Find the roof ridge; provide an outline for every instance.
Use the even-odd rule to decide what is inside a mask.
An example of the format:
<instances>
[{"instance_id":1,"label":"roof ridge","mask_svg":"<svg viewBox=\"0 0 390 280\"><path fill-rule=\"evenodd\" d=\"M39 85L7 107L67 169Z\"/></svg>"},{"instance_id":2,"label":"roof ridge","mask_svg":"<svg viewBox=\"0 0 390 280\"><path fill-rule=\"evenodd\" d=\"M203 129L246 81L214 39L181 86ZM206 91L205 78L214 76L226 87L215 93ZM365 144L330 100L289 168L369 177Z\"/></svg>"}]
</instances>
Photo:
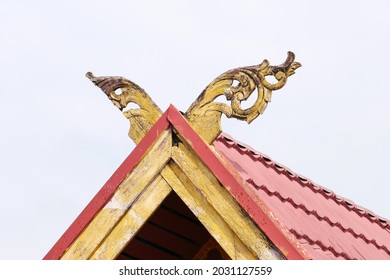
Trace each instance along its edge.
<instances>
[{"instance_id":1,"label":"roof ridge","mask_svg":"<svg viewBox=\"0 0 390 280\"><path fill-rule=\"evenodd\" d=\"M375 239L369 239L362 233L358 234L350 227L346 228L339 222L335 222L331 221L329 217L325 216L320 216L316 210L309 210L304 204L295 202L291 197L285 198L277 191L272 191L267 188L267 186L263 185L259 186L259 185L255 183L253 179L247 179L246 181L251 184L254 185L257 190L261 189L269 195L271 196L275 196L283 202L287 202L291 204L294 208L298 208L303 210L306 214L315 216L319 221L324 221L328 223L332 227L336 227L345 233L346 232L350 233L354 237L357 239L362 239L365 243L374 245L377 249L385 251L390 256L390 249L385 245L379 245Z\"/></svg>"},{"instance_id":2,"label":"roof ridge","mask_svg":"<svg viewBox=\"0 0 390 280\"><path fill-rule=\"evenodd\" d=\"M307 241L310 245L314 245L312 244L318 245L321 249L323 251L327 250L331 252L337 257L342 257L347 260L351 260L355 258L350 257L347 253L343 252L338 252L334 247L330 246L326 246L319 240L313 240L306 234L299 234L295 229L291 229L290 232L298 239L303 239Z\"/></svg>"},{"instance_id":3,"label":"roof ridge","mask_svg":"<svg viewBox=\"0 0 390 280\"><path fill-rule=\"evenodd\" d=\"M336 194L332 191L314 183L314 182L307 178L292 171L286 167L274 161L268 156L257 151L248 145L238 141L226 133L222 132L218 137L220 139L227 145L231 147L233 146L238 147L239 151L246 154L254 160L260 161L280 174L284 175L290 179L295 181L303 187L307 187L315 193L319 193L327 199L331 199L339 205L344 206L349 211L353 211L361 217L364 217L372 223L377 223L382 229L390 229L390 221L357 204L350 200Z\"/></svg>"}]
</instances>

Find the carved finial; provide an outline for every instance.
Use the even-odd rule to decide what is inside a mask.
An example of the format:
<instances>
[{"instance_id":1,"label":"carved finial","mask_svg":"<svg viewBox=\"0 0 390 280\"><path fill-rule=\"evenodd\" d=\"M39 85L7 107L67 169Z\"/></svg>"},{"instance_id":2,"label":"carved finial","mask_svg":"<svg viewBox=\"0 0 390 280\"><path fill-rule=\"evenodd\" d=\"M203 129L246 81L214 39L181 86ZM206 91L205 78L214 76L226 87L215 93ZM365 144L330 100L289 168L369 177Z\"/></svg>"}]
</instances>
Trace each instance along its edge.
<instances>
[{"instance_id":1,"label":"carved finial","mask_svg":"<svg viewBox=\"0 0 390 280\"><path fill-rule=\"evenodd\" d=\"M270 66L267 60L258 65L233 69L224 73L211 82L187 111L185 115L187 119L192 126L206 142L212 143L221 131L221 114L223 113L228 117L234 117L238 119L247 121L249 123L253 121L258 115L263 113L268 103L271 99L272 91L280 89L286 84L287 78L295 73L294 71L302 65L295 61L295 56L292 52L288 52L287 60L279 66ZM257 99L253 105L246 109L241 109L241 102L247 100L257 87ZM223 94L231 103L230 106L223 103L214 102L214 100ZM266 80L266 76L273 76L278 82L272 83ZM238 82L238 85L233 85L234 80Z\"/></svg>"},{"instance_id":2,"label":"carved finial","mask_svg":"<svg viewBox=\"0 0 390 280\"><path fill-rule=\"evenodd\" d=\"M302 65L295 61L295 56L292 52L288 52L287 60L282 64L278 66L270 66L267 60L258 65L233 69L224 73L211 82L196 100L189 108L185 114L186 119L197 132L207 143L211 144L221 132L221 117L222 113L229 117L233 117L250 123L257 117L262 114L271 98L272 91L282 88L287 83L287 78L295 73L295 70ZM131 126L128 134L137 144L147 132L155 123L161 115L161 111L151 99L145 91L136 84L122 77L117 76L107 77L95 77L90 71L86 75L94 84L103 90L103 91L116 107L123 111L129 103L136 103L140 108L128 110L122 113L129 119ZM253 105L246 109L241 108L241 102L247 100L257 88L257 98ZM223 95L230 102L230 106L224 103L214 102L216 98ZM266 76L272 76L276 79L275 83L268 82ZM232 84L236 81L237 85Z\"/></svg>"},{"instance_id":3,"label":"carved finial","mask_svg":"<svg viewBox=\"0 0 390 280\"><path fill-rule=\"evenodd\" d=\"M129 132L130 138L137 144L158 119L161 116L162 112L143 89L136 84L120 76L95 77L91 72L86 73L86 75L91 81L103 91L116 107L117 107L122 111L126 108L129 103L135 103L140 107L136 109L130 109L123 112L126 118L129 119L131 126Z\"/></svg>"}]
</instances>

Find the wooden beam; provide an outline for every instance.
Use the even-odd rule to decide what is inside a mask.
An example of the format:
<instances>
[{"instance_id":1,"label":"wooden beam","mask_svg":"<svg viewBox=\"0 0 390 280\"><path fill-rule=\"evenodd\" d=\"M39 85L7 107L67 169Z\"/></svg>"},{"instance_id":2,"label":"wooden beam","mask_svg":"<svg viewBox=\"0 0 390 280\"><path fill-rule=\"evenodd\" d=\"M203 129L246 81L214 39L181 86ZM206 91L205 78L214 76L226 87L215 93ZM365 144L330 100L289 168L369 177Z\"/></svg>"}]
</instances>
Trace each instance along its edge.
<instances>
[{"instance_id":1,"label":"wooden beam","mask_svg":"<svg viewBox=\"0 0 390 280\"><path fill-rule=\"evenodd\" d=\"M242 209L231 195L220 183L215 176L190 149L181 143L178 147L172 147L172 157L175 162L196 188L193 193L198 193L202 194L203 199L209 203L228 226L248 248L255 257L259 259L279 259L283 258L269 241L262 231L258 228L247 214ZM232 257L231 253L227 252L232 259L235 259L234 254ZM230 243L232 239L227 239ZM224 249L224 244L220 243ZM177 176L183 176L177 173ZM216 238L219 243L220 239Z\"/></svg>"},{"instance_id":2,"label":"wooden beam","mask_svg":"<svg viewBox=\"0 0 390 280\"><path fill-rule=\"evenodd\" d=\"M210 233L232 259L257 259L246 247L231 229L229 226L214 208L207 200L197 187L193 185L193 184L186 175L175 162L171 162L161 173L164 179L169 183L172 188Z\"/></svg>"},{"instance_id":3,"label":"wooden beam","mask_svg":"<svg viewBox=\"0 0 390 280\"><path fill-rule=\"evenodd\" d=\"M161 133L160 137L156 141L145 154L145 156L133 170L129 170L130 174L121 184L111 199L98 213L91 222L72 244L60 259L88 259L100 245L103 241L111 232L123 216L141 196L145 189L154 179L170 158L171 154L172 139L171 130L168 130Z\"/></svg>"},{"instance_id":4,"label":"wooden beam","mask_svg":"<svg viewBox=\"0 0 390 280\"><path fill-rule=\"evenodd\" d=\"M160 205L170 192L172 189L159 174L149 186L142 192L134 203L110 233L103 241L98 248L90 258L91 259L100 259L104 260L115 259L135 236L148 219Z\"/></svg>"}]
</instances>

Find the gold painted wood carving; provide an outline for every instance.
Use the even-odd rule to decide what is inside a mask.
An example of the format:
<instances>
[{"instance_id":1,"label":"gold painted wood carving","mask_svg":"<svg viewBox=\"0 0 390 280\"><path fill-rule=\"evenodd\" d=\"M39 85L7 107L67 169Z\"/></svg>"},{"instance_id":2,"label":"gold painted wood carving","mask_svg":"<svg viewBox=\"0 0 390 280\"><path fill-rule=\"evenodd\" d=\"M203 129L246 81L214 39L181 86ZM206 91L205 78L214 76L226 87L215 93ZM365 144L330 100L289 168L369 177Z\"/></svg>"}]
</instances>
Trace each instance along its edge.
<instances>
[{"instance_id":1,"label":"gold painted wood carving","mask_svg":"<svg viewBox=\"0 0 390 280\"><path fill-rule=\"evenodd\" d=\"M288 52L287 60L279 66L271 66L267 59L258 65L238 68L227 71L212 81L190 107L185 114L188 121L194 129L203 139L206 143L211 144L221 132L221 116L223 112L229 118L233 117L238 119L247 121L249 123L263 113L271 99L272 91L282 88L287 83L287 78L295 73L295 70L302 65L295 61L295 56L292 52ZM257 88L257 98L254 104L250 107L246 109L241 109L241 102L247 100ZM230 106L224 103L213 102L216 98L223 95L231 102ZM266 76L272 76L278 81L275 83L268 82ZM234 85L235 80L238 84Z\"/></svg>"},{"instance_id":2,"label":"gold painted wood carving","mask_svg":"<svg viewBox=\"0 0 390 280\"><path fill-rule=\"evenodd\" d=\"M185 113L185 117L192 127L202 138L206 143L211 144L222 130L221 125L221 115L224 114L229 118L233 117L250 123L261 114L263 113L271 99L272 91L280 89L286 84L288 77L294 74L296 69L302 66L300 63L295 61L295 56L293 52L288 52L286 61L280 65L276 66L271 66L268 60L264 60L261 64L257 65L232 69L222 74L212 81L192 104ZM109 77L95 77L90 71L85 75L107 95L116 107L123 111L130 102L135 103L141 108L137 109L131 109L124 112L125 117L129 119L131 126L129 133L130 138L137 144L146 133L160 117L162 112L143 89L136 84L122 77L115 76ZM257 98L253 105L245 109L241 108L241 102L246 101L257 89ZM230 105L214 101L221 96L225 96ZM271 83L266 79L271 76L275 78L277 82Z\"/></svg>"},{"instance_id":3,"label":"gold painted wood carving","mask_svg":"<svg viewBox=\"0 0 390 280\"><path fill-rule=\"evenodd\" d=\"M96 77L90 72L86 73L86 75L89 79L105 93L115 106L119 108L130 122L129 137L136 143L138 143L160 117L162 113L158 107L144 90L136 84L131 81L119 76L108 76ZM140 107L136 109L130 109L126 111L123 111L127 106L130 103L134 103Z\"/></svg>"}]
</instances>

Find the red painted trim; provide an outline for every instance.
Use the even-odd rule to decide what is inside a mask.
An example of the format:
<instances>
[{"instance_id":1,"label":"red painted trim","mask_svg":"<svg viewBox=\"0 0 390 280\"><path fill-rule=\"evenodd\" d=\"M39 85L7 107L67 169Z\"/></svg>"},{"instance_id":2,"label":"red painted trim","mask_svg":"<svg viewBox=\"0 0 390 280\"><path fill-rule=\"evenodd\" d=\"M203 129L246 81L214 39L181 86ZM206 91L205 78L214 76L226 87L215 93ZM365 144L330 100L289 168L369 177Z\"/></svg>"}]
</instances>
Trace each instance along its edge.
<instances>
[{"instance_id":1,"label":"red painted trim","mask_svg":"<svg viewBox=\"0 0 390 280\"><path fill-rule=\"evenodd\" d=\"M169 123L167 119L168 111L166 111L144 137L100 190L74 221L67 230L60 238L44 258L44 260L53 260L60 259L66 250L74 241L92 220L97 213L105 206L114 194L118 187L143 157L148 149L154 142L158 138L161 133L169 128Z\"/></svg>"},{"instance_id":2,"label":"red painted trim","mask_svg":"<svg viewBox=\"0 0 390 280\"><path fill-rule=\"evenodd\" d=\"M252 218L255 222L281 251L287 259L306 259L304 252L295 246L283 233L283 231L277 223L269 217L262 207L266 208L264 202L261 208L251 197L245 189L229 171L223 163L218 158L209 147L192 128L187 121L173 105L170 105L168 112L168 119L179 134L183 136L188 143L194 150L199 157L213 173L222 184L227 187L227 189Z\"/></svg>"}]
</instances>

